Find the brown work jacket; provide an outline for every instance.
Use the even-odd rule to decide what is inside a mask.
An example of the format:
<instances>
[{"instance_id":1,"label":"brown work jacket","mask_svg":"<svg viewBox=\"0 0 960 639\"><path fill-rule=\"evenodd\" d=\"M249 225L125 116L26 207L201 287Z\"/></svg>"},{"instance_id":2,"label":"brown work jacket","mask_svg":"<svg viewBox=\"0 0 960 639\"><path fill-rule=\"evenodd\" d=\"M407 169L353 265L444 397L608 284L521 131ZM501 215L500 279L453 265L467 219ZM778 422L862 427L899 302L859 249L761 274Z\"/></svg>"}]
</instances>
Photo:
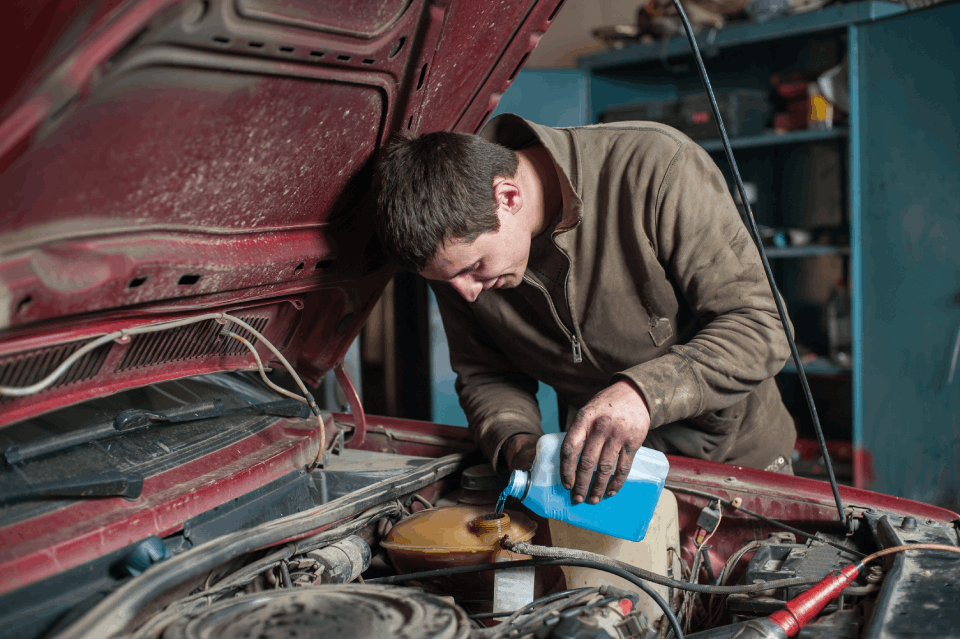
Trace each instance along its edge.
<instances>
[{"instance_id":1,"label":"brown work jacket","mask_svg":"<svg viewBox=\"0 0 960 639\"><path fill-rule=\"evenodd\" d=\"M538 380L554 387L562 403L578 409L609 384L627 377L636 385L650 409L651 429L644 445L667 453L760 468L790 454L797 434L773 378L789 356L787 341L758 254L715 163L701 147L671 127L646 121L570 128L548 128L507 113L491 121L480 135L514 150L538 142L549 152L559 172L564 204L557 226L535 239L523 282L516 288L483 291L474 303L465 302L447 283L434 286L449 345L460 402L478 446L495 464L504 441L515 434L542 434L536 395Z\"/></svg>"}]
</instances>

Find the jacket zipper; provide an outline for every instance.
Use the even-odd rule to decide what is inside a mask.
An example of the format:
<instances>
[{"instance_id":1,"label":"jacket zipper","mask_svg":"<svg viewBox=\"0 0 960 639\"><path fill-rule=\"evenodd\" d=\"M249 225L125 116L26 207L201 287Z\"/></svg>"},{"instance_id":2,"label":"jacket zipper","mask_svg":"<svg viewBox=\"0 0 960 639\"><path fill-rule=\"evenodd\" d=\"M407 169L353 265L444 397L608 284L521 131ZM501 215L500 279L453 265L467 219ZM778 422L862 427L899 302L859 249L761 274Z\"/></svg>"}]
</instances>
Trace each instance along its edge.
<instances>
[{"instance_id":1,"label":"jacket zipper","mask_svg":"<svg viewBox=\"0 0 960 639\"><path fill-rule=\"evenodd\" d=\"M576 335L565 326L557 311L552 298L546 288L532 278L524 276L523 279L537 288L544 293L548 301L549 306L555 319L571 343L572 349L573 362L578 364L582 362L582 353L581 344Z\"/></svg>"}]
</instances>

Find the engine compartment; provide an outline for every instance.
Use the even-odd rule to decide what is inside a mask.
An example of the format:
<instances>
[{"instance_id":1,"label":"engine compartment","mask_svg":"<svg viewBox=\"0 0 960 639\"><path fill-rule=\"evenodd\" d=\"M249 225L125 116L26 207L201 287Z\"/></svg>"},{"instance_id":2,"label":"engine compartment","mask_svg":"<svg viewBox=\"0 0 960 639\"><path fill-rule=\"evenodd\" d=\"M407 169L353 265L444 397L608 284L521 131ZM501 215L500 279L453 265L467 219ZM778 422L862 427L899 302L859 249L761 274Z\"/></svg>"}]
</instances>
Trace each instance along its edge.
<instances>
[{"instance_id":1,"label":"engine compartment","mask_svg":"<svg viewBox=\"0 0 960 639\"><path fill-rule=\"evenodd\" d=\"M369 416L362 443L352 415L325 413L325 450L314 462L295 438L317 434L310 418L231 413L211 420L168 425L85 445L103 452L128 451L129 471L163 470L173 457L187 463L164 472L181 474L175 499L159 499L174 487L145 471L140 511L131 500L39 500L0 505L5 517L4 567L24 573L59 553L63 564L46 566L52 574L0 594L0 621L7 635L19 639L117 637L164 639L195 637L562 637L665 638L675 634L661 607L668 607L685 636L720 639L775 613L813 584L880 548L932 542L958 548L957 523L951 513L854 489L843 489L857 528L851 534L837 519L826 484L749 469L671 457L671 472L645 539L633 544L539 518L514 500L506 506L512 525L484 521L505 484L473 448L463 429ZM798 633L802 637L956 636L960 627L960 560L940 550L896 554L870 565ZM207 378L189 388L192 399L206 400L229 389L256 401L276 399L268 393L254 394L243 376L229 380ZM110 551L69 567L63 548L93 539ZM34 540L15 539L12 531L41 530L44 517L60 523ZM252 441L265 444L262 459L272 476L250 467ZM62 537L57 546L12 560L7 556L48 542L54 533ZM55 479L55 458L42 458L33 471ZM216 458L188 481L183 469L198 459ZM166 410L172 387L155 393L153 410ZM257 482L245 485L234 472L242 466L260 474ZM136 541L111 548L106 541L127 529ZM157 534L143 536L134 525L152 516ZM90 461L82 446L62 458ZM115 398L105 404L110 412L129 405ZM161 525L164 512L184 519ZM8 444L18 436L16 429L5 431ZM48 417L47 429L64 429ZM38 426L24 423L23 434ZM288 459L276 451L295 451Z\"/></svg>"}]
</instances>

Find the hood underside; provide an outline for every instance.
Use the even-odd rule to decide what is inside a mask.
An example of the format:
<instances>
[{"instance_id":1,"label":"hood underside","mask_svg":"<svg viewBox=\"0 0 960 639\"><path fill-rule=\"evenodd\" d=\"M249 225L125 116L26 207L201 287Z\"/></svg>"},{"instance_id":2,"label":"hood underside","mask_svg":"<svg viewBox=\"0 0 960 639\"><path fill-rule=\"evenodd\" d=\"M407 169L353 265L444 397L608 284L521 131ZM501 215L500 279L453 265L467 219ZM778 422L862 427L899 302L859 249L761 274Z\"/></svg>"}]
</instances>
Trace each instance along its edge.
<instances>
[{"instance_id":1,"label":"hood underside","mask_svg":"<svg viewBox=\"0 0 960 639\"><path fill-rule=\"evenodd\" d=\"M563 1L526 0L512 3L408 0L343 0L331 3L302 0L138 0L88 3L64 0L44 3L45 10L57 4L59 39L24 31L23 50L36 51L15 87L5 86L0 135L0 197L5 210L0 222L0 385L26 386L42 378L92 338L126 327L220 311L253 320L308 379L315 380L342 358L393 272L380 261L367 220L372 164L381 146L400 130L476 132L482 126ZM217 339L217 327L203 323L111 343L87 354L45 392L27 399L3 400L1 425L63 404L162 379L253 365L243 347Z\"/></svg>"}]
</instances>

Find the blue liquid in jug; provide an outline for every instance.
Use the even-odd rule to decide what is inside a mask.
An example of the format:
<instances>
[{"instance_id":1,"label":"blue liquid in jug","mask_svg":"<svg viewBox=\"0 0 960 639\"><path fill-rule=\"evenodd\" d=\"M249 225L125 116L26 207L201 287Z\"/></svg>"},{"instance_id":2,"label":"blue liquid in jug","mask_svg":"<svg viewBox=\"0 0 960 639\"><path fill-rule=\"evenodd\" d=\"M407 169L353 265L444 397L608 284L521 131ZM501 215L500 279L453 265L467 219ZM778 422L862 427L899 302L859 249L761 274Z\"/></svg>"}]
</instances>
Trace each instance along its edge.
<instances>
[{"instance_id":1,"label":"blue liquid in jug","mask_svg":"<svg viewBox=\"0 0 960 639\"><path fill-rule=\"evenodd\" d=\"M500 509L505 495L521 498L521 502L532 511L546 518L559 520L581 528L631 541L639 541L643 539L659 499L670 465L662 453L644 448L640 449L635 457L627 480L618 493L610 497L603 497L596 505L586 501L573 503L571 492L563 487L560 481L559 450L563 433L545 435L537 443L537 453L531 471L514 471L510 483L497 504Z\"/></svg>"},{"instance_id":2,"label":"blue liquid in jug","mask_svg":"<svg viewBox=\"0 0 960 639\"><path fill-rule=\"evenodd\" d=\"M660 496L662 485L654 482L627 482L614 497L603 497L596 505L586 501L576 504L572 502L572 494L561 486L558 492L567 503L565 514L558 513L551 518L561 519L574 526L634 541L643 539Z\"/></svg>"}]
</instances>

